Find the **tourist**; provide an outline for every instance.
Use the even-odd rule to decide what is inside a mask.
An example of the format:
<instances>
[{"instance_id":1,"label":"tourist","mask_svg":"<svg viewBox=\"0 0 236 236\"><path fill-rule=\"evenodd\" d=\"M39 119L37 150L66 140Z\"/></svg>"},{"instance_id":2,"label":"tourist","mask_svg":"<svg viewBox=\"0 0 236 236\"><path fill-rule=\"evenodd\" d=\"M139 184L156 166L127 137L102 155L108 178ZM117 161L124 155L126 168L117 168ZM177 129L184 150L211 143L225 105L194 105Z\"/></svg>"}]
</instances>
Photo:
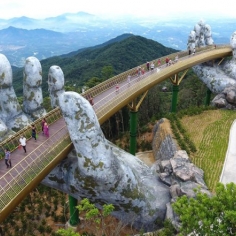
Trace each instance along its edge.
<instances>
[{"instance_id":1,"label":"tourist","mask_svg":"<svg viewBox=\"0 0 236 236\"><path fill-rule=\"evenodd\" d=\"M42 128L42 132L44 135L44 124L46 123L46 119L44 117L41 123Z\"/></svg>"},{"instance_id":2,"label":"tourist","mask_svg":"<svg viewBox=\"0 0 236 236\"><path fill-rule=\"evenodd\" d=\"M159 58L158 60L158 66L162 65L161 64L161 60Z\"/></svg>"},{"instance_id":3,"label":"tourist","mask_svg":"<svg viewBox=\"0 0 236 236\"><path fill-rule=\"evenodd\" d=\"M11 168L12 167L11 162L10 156L10 152L8 148L6 148L5 151L5 163L8 169L10 167Z\"/></svg>"},{"instance_id":4,"label":"tourist","mask_svg":"<svg viewBox=\"0 0 236 236\"><path fill-rule=\"evenodd\" d=\"M92 107L94 104L93 97L91 96L89 96L89 99L88 99Z\"/></svg>"},{"instance_id":5,"label":"tourist","mask_svg":"<svg viewBox=\"0 0 236 236\"><path fill-rule=\"evenodd\" d=\"M151 64L151 70L154 70L154 66L155 68L153 61Z\"/></svg>"},{"instance_id":6,"label":"tourist","mask_svg":"<svg viewBox=\"0 0 236 236\"><path fill-rule=\"evenodd\" d=\"M44 133L46 137L49 137L49 127L46 121L44 124Z\"/></svg>"},{"instance_id":7,"label":"tourist","mask_svg":"<svg viewBox=\"0 0 236 236\"><path fill-rule=\"evenodd\" d=\"M120 84L116 83L116 87L114 88L116 88L116 92L119 92L119 85Z\"/></svg>"},{"instance_id":8,"label":"tourist","mask_svg":"<svg viewBox=\"0 0 236 236\"><path fill-rule=\"evenodd\" d=\"M26 139L22 134L19 140L20 145L22 146L26 154L27 151L26 150Z\"/></svg>"},{"instance_id":9,"label":"tourist","mask_svg":"<svg viewBox=\"0 0 236 236\"><path fill-rule=\"evenodd\" d=\"M149 65L150 67L149 62L146 63L147 71L149 71Z\"/></svg>"},{"instance_id":10,"label":"tourist","mask_svg":"<svg viewBox=\"0 0 236 236\"><path fill-rule=\"evenodd\" d=\"M127 82L130 86L131 77L129 74L127 78Z\"/></svg>"},{"instance_id":11,"label":"tourist","mask_svg":"<svg viewBox=\"0 0 236 236\"><path fill-rule=\"evenodd\" d=\"M32 130L32 138L34 138L36 142L36 128L34 124L33 124L31 128Z\"/></svg>"},{"instance_id":12,"label":"tourist","mask_svg":"<svg viewBox=\"0 0 236 236\"><path fill-rule=\"evenodd\" d=\"M145 69L143 68L141 68L141 71L142 77L145 73Z\"/></svg>"},{"instance_id":13,"label":"tourist","mask_svg":"<svg viewBox=\"0 0 236 236\"><path fill-rule=\"evenodd\" d=\"M189 49L189 57L191 54L191 49Z\"/></svg>"},{"instance_id":14,"label":"tourist","mask_svg":"<svg viewBox=\"0 0 236 236\"><path fill-rule=\"evenodd\" d=\"M166 66L170 65L169 64L169 59L170 58L166 57L165 62L166 62Z\"/></svg>"},{"instance_id":15,"label":"tourist","mask_svg":"<svg viewBox=\"0 0 236 236\"><path fill-rule=\"evenodd\" d=\"M175 58L175 64L178 60L178 55L176 55Z\"/></svg>"},{"instance_id":16,"label":"tourist","mask_svg":"<svg viewBox=\"0 0 236 236\"><path fill-rule=\"evenodd\" d=\"M141 70L142 70L140 66L139 66L137 70L138 76L139 77L140 77L142 73Z\"/></svg>"}]
</instances>

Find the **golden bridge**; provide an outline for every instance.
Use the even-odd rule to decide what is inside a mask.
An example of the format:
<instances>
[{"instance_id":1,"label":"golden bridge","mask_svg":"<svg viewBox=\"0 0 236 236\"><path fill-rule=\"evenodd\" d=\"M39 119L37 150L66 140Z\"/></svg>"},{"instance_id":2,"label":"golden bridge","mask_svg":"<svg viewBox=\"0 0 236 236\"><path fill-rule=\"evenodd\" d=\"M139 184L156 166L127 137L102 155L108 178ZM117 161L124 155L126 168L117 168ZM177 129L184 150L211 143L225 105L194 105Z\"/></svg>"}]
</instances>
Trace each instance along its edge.
<instances>
[{"instance_id":1,"label":"golden bridge","mask_svg":"<svg viewBox=\"0 0 236 236\"><path fill-rule=\"evenodd\" d=\"M31 126L27 126L0 144L1 157L0 174L0 222L2 222L15 208L53 169L58 164L62 161L73 148L66 125L59 108L56 108L48 113L45 117L50 126L50 137L48 138L41 134L41 119L36 120L34 123L38 132L38 138L36 143L31 137ZM147 71L141 76L137 76L137 67L124 72L111 78L88 90L81 95L87 98L92 95L94 102L93 108L101 125L122 108L127 105L132 109L136 110L150 88L170 78L172 83L176 85L180 83L187 71L192 66L217 59L223 60L225 57L232 56L232 48L228 45L217 45L216 47L210 46L199 48L194 55L188 55L188 51L183 51L160 58L162 64L157 66L157 59L153 60L155 63L155 70ZM11 152L12 168L7 169L4 163L4 148L8 148ZM18 148L19 143L19 139L22 134L27 138L27 154ZM178 55L178 61L167 67L165 61L166 57L170 58L174 62L176 55ZM142 96L138 104L135 104L135 98ZM131 77L130 83L126 80L129 74ZM147 67L144 63L140 68ZM116 91L117 83L120 90ZM180 72L183 72L180 77Z\"/></svg>"}]
</instances>

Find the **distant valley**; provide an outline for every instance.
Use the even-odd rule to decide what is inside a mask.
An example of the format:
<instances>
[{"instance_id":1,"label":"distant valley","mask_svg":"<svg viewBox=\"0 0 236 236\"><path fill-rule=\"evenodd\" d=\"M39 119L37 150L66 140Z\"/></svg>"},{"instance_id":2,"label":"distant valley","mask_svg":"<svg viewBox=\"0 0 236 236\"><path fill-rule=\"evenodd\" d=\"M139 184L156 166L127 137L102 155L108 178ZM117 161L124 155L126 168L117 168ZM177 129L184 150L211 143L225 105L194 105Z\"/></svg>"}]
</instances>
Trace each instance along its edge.
<instances>
[{"instance_id":1,"label":"distant valley","mask_svg":"<svg viewBox=\"0 0 236 236\"><path fill-rule=\"evenodd\" d=\"M185 50L189 33L200 19L189 18L169 19L141 19L137 18L105 19L83 12L77 13L69 13L54 17L48 18L41 20L24 17L14 18L8 20L0 19L0 53L6 55L12 66L23 67L26 57L34 56L41 60L51 57L66 54L70 52L89 47L103 43L120 35L127 33L144 37L158 42L167 47L179 50ZM235 19L212 19L205 22L210 25L212 29L212 34L214 41L218 44L229 43L230 36L236 30L235 25Z\"/></svg>"}]
</instances>

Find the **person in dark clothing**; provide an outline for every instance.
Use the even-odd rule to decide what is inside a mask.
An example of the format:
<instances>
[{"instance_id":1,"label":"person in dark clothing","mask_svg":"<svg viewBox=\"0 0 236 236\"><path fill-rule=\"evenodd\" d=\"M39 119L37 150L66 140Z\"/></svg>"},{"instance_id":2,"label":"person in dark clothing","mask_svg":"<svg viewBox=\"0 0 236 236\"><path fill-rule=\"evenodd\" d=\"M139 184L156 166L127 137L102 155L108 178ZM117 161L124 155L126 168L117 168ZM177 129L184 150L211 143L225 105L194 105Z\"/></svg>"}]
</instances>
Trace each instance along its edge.
<instances>
[{"instance_id":1,"label":"person in dark clothing","mask_svg":"<svg viewBox=\"0 0 236 236\"><path fill-rule=\"evenodd\" d=\"M11 162L10 156L10 152L8 148L6 148L5 151L5 163L8 169L10 167L11 168L12 167Z\"/></svg>"},{"instance_id":2,"label":"person in dark clothing","mask_svg":"<svg viewBox=\"0 0 236 236\"><path fill-rule=\"evenodd\" d=\"M46 119L44 117L41 124L42 128L42 131L44 135L44 124L46 123Z\"/></svg>"},{"instance_id":3,"label":"person in dark clothing","mask_svg":"<svg viewBox=\"0 0 236 236\"><path fill-rule=\"evenodd\" d=\"M32 126L32 138L34 138L36 142L36 129L36 128L34 124Z\"/></svg>"}]
</instances>

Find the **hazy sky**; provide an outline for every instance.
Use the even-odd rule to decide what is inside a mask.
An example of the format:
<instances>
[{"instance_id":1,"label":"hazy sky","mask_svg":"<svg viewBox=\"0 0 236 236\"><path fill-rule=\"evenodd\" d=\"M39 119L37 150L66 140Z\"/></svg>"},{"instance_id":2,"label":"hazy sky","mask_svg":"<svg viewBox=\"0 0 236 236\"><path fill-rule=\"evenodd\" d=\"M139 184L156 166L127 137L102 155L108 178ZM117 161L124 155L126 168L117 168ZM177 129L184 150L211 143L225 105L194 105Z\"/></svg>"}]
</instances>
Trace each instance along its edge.
<instances>
[{"instance_id":1,"label":"hazy sky","mask_svg":"<svg viewBox=\"0 0 236 236\"><path fill-rule=\"evenodd\" d=\"M200 19L202 15L211 14L215 14L219 16L223 16L236 17L235 0L216 1L202 0L191 1L189 0L166 0L162 1L154 0L149 0L141 2L141 3L136 0L67 0L63 1L49 0L0 0L0 19L7 19L21 16L25 16L37 19L42 18L57 16L64 13L75 13L82 11L97 15L107 15L111 16L118 15L125 15L154 16L167 17L177 13L183 13L183 15L190 13Z\"/></svg>"}]
</instances>

